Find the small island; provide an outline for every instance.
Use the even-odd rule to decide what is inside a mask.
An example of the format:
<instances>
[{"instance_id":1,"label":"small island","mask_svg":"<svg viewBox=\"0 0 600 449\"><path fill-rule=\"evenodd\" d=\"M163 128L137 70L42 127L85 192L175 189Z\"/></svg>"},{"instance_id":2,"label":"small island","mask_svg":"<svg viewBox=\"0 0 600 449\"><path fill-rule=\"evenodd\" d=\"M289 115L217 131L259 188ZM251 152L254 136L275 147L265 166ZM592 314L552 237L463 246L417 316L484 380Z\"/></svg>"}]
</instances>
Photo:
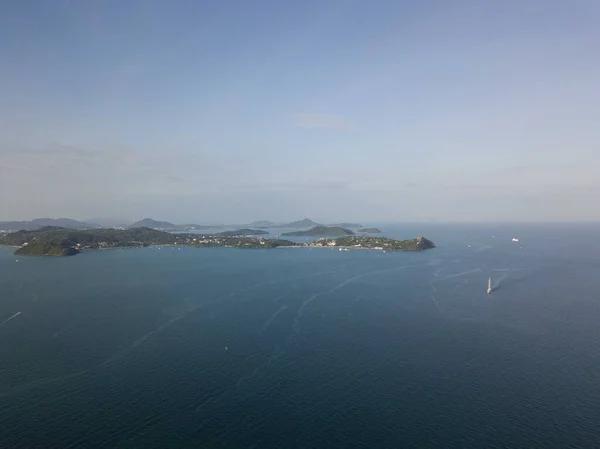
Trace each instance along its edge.
<instances>
[{"instance_id":1,"label":"small island","mask_svg":"<svg viewBox=\"0 0 600 449\"><path fill-rule=\"evenodd\" d=\"M252 228L266 228L277 227L277 224L271 221L267 220L260 220L250 223L248 226Z\"/></svg>"},{"instance_id":2,"label":"small island","mask_svg":"<svg viewBox=\"0 0 600 449\"><path fill-rule=\"evenodd\" d=\"M76 230L49 226L33 231L17 231L0 237L0 245L17 247L14 254L21 255L44 256L57 256L61 257L75 255L85 250L116 248L131 248L153 246L217 247L246 248L313 247L334 247L342 249L366 249L400 251L415 251L435 248L434 243L423 237L407 240L398 240L382 237L355 236L351 231L341 228L345 235L335 238L324 237L309 243L299 243L288 240L271 238L225 235L174 234L147 228L119 229L98 229Z\"/></svg>"},{"instance_id":3,"label":"small island","mask_svg":"<svg viewBox=\"0 0 600 449\"><path fill-rule=\"evenodd\" d=\"M398 251L418 251L435 248L435 244L430 240L420 236L414 239L404 240L399 240L383 237L351 236L347 236L334 239L323 238L309 244L307 246L316 247L337 247L341 249L368 249Z\"/></svg>"},{"instance_id":4,"label":"small island","mask_svg":"<svg viewBox=\"0 0 600 449\"><path fill-rule=\"evenodd\" d=\"M328 224L327 226L335 227L339 227L353 229L361 228L362 226L361 224L355 223L344 222L342 223Z\"/></svg>"},{"instance_id":5,"label":"small island","mask_svg":"<svg viewBox=\"0 0 600 449\"><path fill-rule=\"evenodd\" d=\"M305 219L294 221L295 222L286 223L278 226L276 227L283 228L290 228L295 229L308 228L314 226L318 226L319 224L308 218L303 218Z\"/></svg>"},{"instance_id":6,"label":"small island","mask_svg":"<svg viewBox=\"0 0 600 449\"><path fill-rule=\"evenodd\" d=\"M381 233L381 230L377 228L364 228L357 230L362 233Z\"/></svg>"},{"instance_id":7,"label":"small island","mask_svg":"<svg viewBox=\"0 0 600 449\"><path fill-rule=\"evenodd\" d=\"M332 237L348 235L354 235L354 232L348 229L340 227L330 226L323 226L319 225L305 231L300 231L283 233L282 236L317 236L315 237L323 236Z\"/></svg>"},{"instance_id":8,"label":"small island","mask_svg":"<svg viewBox=\"0 0 600 449\"><path fill-rule=\"evenodd\" d=\"M165 221L158 221L151 218L145 218L139 221L138 221L127 227L128 229L141 228L148 228L156 230L164 230L170 232L186 232L200 230L204 230L213 228L221 228L221 225L209 225L187 224L178 225Z\"/></svg>"}]
</instances>

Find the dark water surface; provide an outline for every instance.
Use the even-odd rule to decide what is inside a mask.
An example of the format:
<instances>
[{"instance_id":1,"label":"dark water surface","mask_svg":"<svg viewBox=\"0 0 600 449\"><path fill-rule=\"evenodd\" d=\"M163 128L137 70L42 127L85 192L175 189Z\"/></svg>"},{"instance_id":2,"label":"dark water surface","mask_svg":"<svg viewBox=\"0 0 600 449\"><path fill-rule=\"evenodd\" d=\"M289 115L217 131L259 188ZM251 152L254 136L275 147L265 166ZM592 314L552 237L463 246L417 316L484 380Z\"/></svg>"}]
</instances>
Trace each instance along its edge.
<instances>
[{"instance_id":1,"label":"dark water surface","mask_svg":"<svg viewBox=\"0 0 600 449\"><path fill-rule=\"evenodd\" d=\"M406 238L421 234L434 240L439 248L421 253L288 249L262 250L153 248L88 252L69 258L14 257L9 247L0 250L0 448L83 447L149 448L154 447L276 448L429 447L600 447L600 227L589 225L466 226L417 225L385 229L388 236ZM489 275L497 288L490 298L485 292Z\"/></svg>"}]
</instances>

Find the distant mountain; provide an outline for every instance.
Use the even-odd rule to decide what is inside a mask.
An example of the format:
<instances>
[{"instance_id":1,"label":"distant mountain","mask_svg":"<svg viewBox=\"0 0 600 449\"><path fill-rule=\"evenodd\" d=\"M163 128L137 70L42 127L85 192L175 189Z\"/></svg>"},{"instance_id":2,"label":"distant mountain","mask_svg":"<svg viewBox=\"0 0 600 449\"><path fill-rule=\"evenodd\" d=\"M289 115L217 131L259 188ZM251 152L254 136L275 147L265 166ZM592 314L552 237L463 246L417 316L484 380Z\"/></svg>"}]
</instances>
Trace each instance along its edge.
<instances>
[{"instance_id":1,"label":"distant mountain","mask_svg":"<svg viewBox=\"0 0 600 449\"><path fill-rule=\"evenodd\" d=\"M276 227L285 228L311 228L309 227L319 226L319 224L310 219L306 218L304 218L304 219L284 224L278 226Z\"/></svg>"},{"instance_id":2,"label":"distant mountain","mask_svg":"<svg viewBox=\"0 0 600 449\"><path fill-rule=\"evenodd\" d=\"M128 226L128 228L137 228L144 227L152 229L173 229L179 227L169 222L163 221L157 221L150 218L145 218Z\"/></svg>"},{"instance_id":3,"label":"distant mountain","mask_svg":"<svg viewBox=\"0 0 600 449\"><path fill-rule=\"evenodd\" d=\"M249 224L249 227L254 228L266 228L275 227L278 225L277 224L268 220L258 220L260 221L255 221Z\"/></svg>"},{"instance_id":4,"label":"distant mountain","mask_svg":"<svg viewBox=\"0 0 600 449\"><path fill-rule=\"evenodd\" d=\"M81 222L76 220L65 218L51 219L53 218L40 218L27 221L12 221L0 222L0 230L6 231L15 230L37 230L44 227L49 226L71 229L87 229L100 228L100 225L92 223Z\"/></svg>"},{"instance_id":5,"label":"distant mountain","mask_svg":"<svg viewBox=\"0 0 600 449\"><path fill-rule=\"evenodd\" d=\"M300 231L284 233L283 232L282 236L309 236L330 237L345 236L350 235L354 235L354 232L348 229L343 228L339 227L335 227L323 226L319 225L305 231Z\"/></svg>"},{"instance_id":6,"label":"distant mountain","mask_svg":"<svg viewBox=\"0 0 600 449\"><path fill-rule=\"evenodd\" d=\"M377 228L363 228L358 230L360 231L358 232L365 233L381 233L381 230Z\"/></svg>"},{"instance_id":7,"label":"distant mountain","mask_svg":"<svg viewBox=\"0 0 600 449\"><path fill-rule=\"evenodd\" d=\"M214 229L223 228L223 225L208 225L188 224L185 224L181 225L175 225L175 226L174 230L181 231L193 231L210 229Z\"/></svg>"},{"instance_id":8,"label":"distant mountain","mask_svg":"<svg viewBox=\"0 0 600 449\"><path fill-rule=\"evenodd\" d=\"M227 237L250 236L262 235L269 234L268 232L261 230L256 230L245 228L244 229L228 231L221 232L216 235Z\"/></svg>"},{"instance_id":9,"label":"distant mountain","mask_svg":"<svg viewBox=\"0 0 600 449\"><path fill-rule=\"evenodd\" d=\"M336 227L349 228L361 228L362 226L361 224L353 223L347 223L343 222L343 223L330 224L326 226Z\"/></svg>"},{"instance_id":10,"label":"distant mountain","mask_svg":"<svg viewBox=\"0 0 600 449\"><path fill-rule=\"evenodd\" d=\"M84 221L95 224L96 224L102 227L109 228L125 228L128 226L129 220L116 218L91 218Z\"/></svg>"}]
</instances>

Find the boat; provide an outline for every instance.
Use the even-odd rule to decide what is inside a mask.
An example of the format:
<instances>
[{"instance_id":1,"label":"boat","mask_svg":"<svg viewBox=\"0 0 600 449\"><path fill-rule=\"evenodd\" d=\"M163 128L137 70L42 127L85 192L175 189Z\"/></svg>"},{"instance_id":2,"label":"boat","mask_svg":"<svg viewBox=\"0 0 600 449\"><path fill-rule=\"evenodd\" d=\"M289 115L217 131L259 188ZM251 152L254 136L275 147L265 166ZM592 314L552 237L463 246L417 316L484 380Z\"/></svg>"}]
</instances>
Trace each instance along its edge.
<instances>
[{"instance_id":1,"label":"boat","mask_svg":"<svg viewBox=\"0 0 600 449\"><path fill-rule=\"evenodd\" d=\"M492 291L492 281L491 276L488 281L488 287L487 291L488 295L491 295Z\"/></svg>"},{"instance_id":2,"label":"boat","mask_svg":"<svg viewBox=\"0 0 600 449\"><path fill-rule=\"evenodd\" d=\"M512 241L515 242L519 242L519 239L517 238L512 238Z\"/></svg>"}]
</instances>

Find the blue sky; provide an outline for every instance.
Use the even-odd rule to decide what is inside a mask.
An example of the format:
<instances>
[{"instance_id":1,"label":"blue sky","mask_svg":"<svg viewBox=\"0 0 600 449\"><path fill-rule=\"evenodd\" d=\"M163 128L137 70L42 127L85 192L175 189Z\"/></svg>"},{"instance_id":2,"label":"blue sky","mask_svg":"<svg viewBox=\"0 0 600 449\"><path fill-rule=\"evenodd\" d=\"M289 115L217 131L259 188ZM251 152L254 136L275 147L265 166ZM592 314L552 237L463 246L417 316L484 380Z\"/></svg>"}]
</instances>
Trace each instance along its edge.
<instances>
[{"instance_id":1,"label":"blue sky","mask_svg":"<svg viewBox=\"0 0 600 449\"><path fill-rule=\"evenodd\" d=\"M147 216L174 221L218 222L297 219L308 216L316 220L419 221L599 220L600 210L594 206L600 196L600 38L600 2L595 0L419 1L199 1L111 0L99 2L14 0L3 3L0 22L0 220L46 216L139 218Z\"/></svg>"}]
</instances>

